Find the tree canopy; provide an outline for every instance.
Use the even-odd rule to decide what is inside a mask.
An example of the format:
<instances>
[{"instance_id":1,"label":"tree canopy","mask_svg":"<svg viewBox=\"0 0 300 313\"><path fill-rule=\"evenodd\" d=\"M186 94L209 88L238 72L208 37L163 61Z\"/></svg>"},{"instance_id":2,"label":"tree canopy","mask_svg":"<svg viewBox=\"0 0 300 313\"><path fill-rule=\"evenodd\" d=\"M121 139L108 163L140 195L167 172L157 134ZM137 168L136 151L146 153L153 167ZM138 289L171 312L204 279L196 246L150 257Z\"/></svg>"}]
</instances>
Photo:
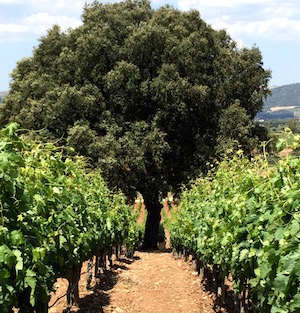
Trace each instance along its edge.
<instances>
[{"instance_id":1,"label":"tree canopy","mask_svg":"<svg viewBox=\"0 0 300 313\"><path fill-rule=\"evenodd\" d=\"M181 185L197 175L206 166L207 160L215 156L221 137L225 135L224 114L231 107L242 112L234 116L242 116L241 126L247 125L247 131L242 135L251 137L251 121L263 105L263 98L267 95L270 72L264 69L261 54L257 47L239 49L224 29L218 32L202 20L198 11L183 12L167 6L154 10L147 0L127 1L111 4L94 3L85 5L82 16L83 25L63 33L56 24L40 40L31 57L21 60L13 71L9 94L4 101L4 105L0 112L0 125L15 120L23 127L31 129L43 129L43 134L49 138L61 138L78 152L88 157L91 163L100 168L109 185L119 189L132 198L139 190L143 195L149 210L146 231L145 245L152 248L156 243L160 208L158 198L170 190L177 190Z\"/></svg>"}]
</instances>

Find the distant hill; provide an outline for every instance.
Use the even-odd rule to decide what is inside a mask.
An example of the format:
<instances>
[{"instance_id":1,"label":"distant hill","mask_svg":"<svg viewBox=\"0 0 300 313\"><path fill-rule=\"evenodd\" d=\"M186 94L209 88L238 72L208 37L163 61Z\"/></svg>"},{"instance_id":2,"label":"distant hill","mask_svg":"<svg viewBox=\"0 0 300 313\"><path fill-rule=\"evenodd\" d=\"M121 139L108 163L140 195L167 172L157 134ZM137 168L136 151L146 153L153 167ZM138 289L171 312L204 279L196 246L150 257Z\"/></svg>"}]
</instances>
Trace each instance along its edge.
<instances>
[{"instance_id":1,"label":"distant hill","mask_svg":"<svg viewBox=\"0 0 300 313\"><path fill-rule=\"evenodd\" d=\"M4 91L0 92L0 97L5 97L8 93L8 91Z\"/></svg>"},{"instance_id":2,"label":"distant hill","mask_svg":"<svg viewBox=\"0 0 300 313\"><path fill-rule=\"evenodd\" d=\"M5 91L1 92L0 93L0 103L1 103L3 98L9 93Z\"/></svg>"},{"instance_id":3,"label":"distant hill","mask_svg":"<svg viewBox=\"0 0 300 313\"><path fill-rule=\"evenodd\" d=\"M295 112L300 112L300 83L294 83L296 84L284 85L279 87L275 87L271 89L272 95L267 98L264 102L264 107L262 112L257 115L256 119L285 119L294 117Z\"/></svg>"}]
</instances>

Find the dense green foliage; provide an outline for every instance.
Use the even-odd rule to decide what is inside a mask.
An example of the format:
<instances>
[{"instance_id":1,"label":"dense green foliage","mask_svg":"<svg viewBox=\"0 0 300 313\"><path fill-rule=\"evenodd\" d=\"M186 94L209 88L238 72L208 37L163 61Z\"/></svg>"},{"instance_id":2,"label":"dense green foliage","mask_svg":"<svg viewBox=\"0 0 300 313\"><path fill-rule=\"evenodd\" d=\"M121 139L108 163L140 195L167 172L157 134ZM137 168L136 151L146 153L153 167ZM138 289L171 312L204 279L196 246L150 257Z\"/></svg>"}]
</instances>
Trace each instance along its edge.
<instances>
[{"instance_id":1,"label":"dense green foliage","mask_svg":"<svg viewBox=\"0 0 300 313\"><path fill-rule=\"evenodd\" d=\"M298 134L296 133L300 133L300 120L295 118L288 120L287 125L287 126L292 132Z\"/></svg>"},{"instance_id":2,"label":"dense green foliage","mask_svg":"<svg viewBox=\"0 0 300 313\"><path fill-rule=\"evenodd\" d=\"M278 119L280 120L267 120L262 123L267 127L265 128L267 128L273 133L283 132L286 127L289 120L283 119L284 120Z\"/></svg>"},{"instance_id":3,"label":"dense green foliage","mask_svg":"<svg viewBox=\"0 0 300 313\"><path fill-rule=\"evenodd\" d=\"M58 26L53 26L35 49L32 57L21 60L13 72L9 95L5 98L4 107L0 111L0 125L16 120L22 127L32 129L44 129L43 135L47 137L62 138L79 153L87 156L92 164L101 168L103 175L110 187L117 187L133 199L138 191L142 193L149 210L149 219L155 213L150 226L157 233L160 206L158 202L159 195L178 188L205 168L207 160L216 154L217 148L224 141L218 139L221 118L225 110L235 103L239 104L236 109L241 111L247 126L262 107L264 98L268 92L267 86L270 75L269 71L264 70L260 51L257 47L238 49L235 43L224 30L216 31L203 21L197 11L183 12L168 6L153 10L147 0L126 1L112 4L91 3L85 6L82 16L83 25L67 32L61 32ZM243 142L236 142L241 136L236 136L232 139L238 147L254 134L250 131L243 138Z\"/></svg>"},{"instance_id":4,"label":"dense green foliage","mask_svg":"<svg viewBox=\"0 0 300 313\"><path fill-rule=\"evenodd\" d=\"M258 301L259 312L299 312L300 308L300 198L300 158L291 158L279 161L276 167L270 168L267 163L260 158L250 161L240 156L236 157L230 160L225 160L206 177L199 178L191 189L184 192L179 206L179 210L171 231L171 239L173 246L183 245L198 256L203 263L217 266L223 277L231 273L234 279L235 292L241 292L247 288L250 281L250 289L249 296L253 306Z\"/></svg>"},{"instance_id":5,"label":"dense green foliage","mask_svg":"<svg viewBox=\"0 0 300 313\"><path fill-rule=\"evenodd\" d=\"M60 151L51 144L44 144L26 143L19 138L16 132L16 124L12 124L1 131L0 144L0 285L0 312L9 312L13 305L29 305L36 306L37 312L44 312L49 300L49 294L52 289L57 277L70 277L73 266L107 249L113 245L123 243L131 247L135 245L138 239L138 234L135 216L131 208L126 205L122 194L112 194L104 183L98 172L87 172L82 159L65 158ZM30 311L28 307L26 312Z\"/></svg>"}]
</instances>

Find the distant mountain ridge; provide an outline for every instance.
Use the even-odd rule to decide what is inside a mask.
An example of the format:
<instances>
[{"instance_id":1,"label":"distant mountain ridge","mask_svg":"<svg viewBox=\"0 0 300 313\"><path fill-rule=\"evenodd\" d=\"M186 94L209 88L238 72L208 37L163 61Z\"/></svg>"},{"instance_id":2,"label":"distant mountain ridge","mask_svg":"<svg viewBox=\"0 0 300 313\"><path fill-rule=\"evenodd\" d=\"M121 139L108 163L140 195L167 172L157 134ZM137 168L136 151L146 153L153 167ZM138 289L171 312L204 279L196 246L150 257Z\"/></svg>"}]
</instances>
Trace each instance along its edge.
<instances>
[{"instance_id":1,"label":"distant mountain ridge","mask_svg":"<svg viewBox=\"0 0 300 313\"><path fill-rule=\"evenodd\" d=\"M1 97L5 97L8 93L8 91L1 91L0 94Z\"/></svg>"},{"instance_id":2,"label":"distant mountain ridge","mask_svg":"<svg viewBox=\"0 0 300 313\"><path fill-rule=\"evenodd\" d=\"M3 91L1 92L0 93L0 102L1 104L2 100L8 93L7 91Z\"/></svg>"},{"instance_id":3,"label":"distant mountain ridge","mask_svg":"<svg viewBox=\"0 0 300 313\"><path fill-rule=\"evenodd\" d=\"M271 88L272 95L267 98L264 102L264 107L262 112L258 114L256 118L261 119L279 119L294 118L295 114L300 113L300 83L295 83L293 84L285 85L277 87Z\"/></svg>"}]
</instances>

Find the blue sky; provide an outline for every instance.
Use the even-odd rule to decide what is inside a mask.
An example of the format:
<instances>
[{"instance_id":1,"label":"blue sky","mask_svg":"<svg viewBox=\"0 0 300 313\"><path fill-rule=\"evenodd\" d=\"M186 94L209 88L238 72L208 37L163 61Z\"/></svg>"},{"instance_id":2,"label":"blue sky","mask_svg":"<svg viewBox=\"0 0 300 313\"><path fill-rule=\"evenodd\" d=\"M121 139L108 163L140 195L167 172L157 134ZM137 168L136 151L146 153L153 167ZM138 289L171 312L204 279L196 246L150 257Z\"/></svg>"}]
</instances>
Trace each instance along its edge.
<instances>
[{"instance_id":1,"label":"blue sky","mask_svg":"<svg viewBox=\"0 0 300 313\"><path fill-rule=\"evenodd\" d=\"M272 73L271 85L282 85L300 82L300 0L282 0L173 0L169 1L161 0L153 0L152 7L156 8L165 4L170 4L182 10L198 9L202 18L216 29L226 29L231 36L240 46L252 47L254 44L258 46L262 53L265 68L271 69ZM46 30L56 23L64 30L77 27L81 24L81 12L85 3L94 2L91 0L0 0L0 91L9 90L10 74L16 65L17 61L25 57L32 55L33 47L38 45L38 38L46 34Z\"/></svg>"}]
</instances>

